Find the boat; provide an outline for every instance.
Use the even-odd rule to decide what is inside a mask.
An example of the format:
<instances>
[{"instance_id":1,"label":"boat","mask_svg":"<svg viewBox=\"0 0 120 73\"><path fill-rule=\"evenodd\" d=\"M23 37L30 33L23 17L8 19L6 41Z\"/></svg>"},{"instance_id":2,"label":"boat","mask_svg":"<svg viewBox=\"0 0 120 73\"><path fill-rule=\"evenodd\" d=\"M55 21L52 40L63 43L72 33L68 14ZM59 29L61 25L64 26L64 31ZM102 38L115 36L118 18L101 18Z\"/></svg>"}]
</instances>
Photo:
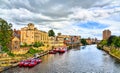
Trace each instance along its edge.
<instances>
[{"instance_id":1,"label":"boat","mask_svg":"<svg viewBox=\"0 0 120 73\"><path fill-rule=\"evenodd\" d=\"M37 62L33 61L29 63L28 67L33 67L38 64L37 63Z\"/></svg>"},{"instance_id":2,"label":"boat","mask_svg":"<svg viewBox=\"0 0 120 73\"><path fill-rule=\"evenodd\" d=\"M42 62L42 60L37 58L33 59L32 58L31 62L36 62L37 64Z\"/></svg>"},{"instance_id":3,"label":"boat","mask_svg":"<svg viewBox=\"0 0 120 73\"><path fill-rule=\"evenodd\" d=\"M19 67L32 67L36 65L37 65L37 64L42 62L42 60L37 58L32 58L34 59L30 59L19 62L18 66L19 64Z\"/></svg>"},{"instance_id":4,"label":"boat","mask_svg":"<svg viewBox=\"0 0 120 73\"><path fill-rule=\"evenodd\" d=\"M24 65L24 61L20 61L22 62L19 62L19 65L18 63L19 67L25 66Z\"/></svg>"},{"instance_id":5,"label":"boat","mask_svg":"<svg viewBox=\"0 0 120 73\"><path fill-rule=\"evenodd\" d=\"M66 50L64 48L60 48L58 52L61 53L65 53Z\"/></svg>"},{"instance_id":6,"label":"boat","mask_svg":"<svg viewBox=\"0 0 120 73\"><path fill-rule=\"evenodd\" d=\"M23 66L26 67L28 67L30 63L31 62L24 62Z\"/></svg>"},{"instance_id":7,"label":"boat","mask_svg":"<svg viewBox=\"0 0 120 73\"><path fill-rule=\"evenodd\" d=\"M60 50L57 48L56 48L52 50L56 52L56 53Z\"/></svg>"},{"instance_id":8,"label":"boat","mask_svg":"<svg viewBox=\"0 0 120 73\"><path fill-rule=\"evenodd\" d=\"M36 60L37 63L41 63L43 61L40 59L36 59Z\"/></svg>"},{"instance_id":9,"label":"boat","mask_svg":"<svg viewBox=\"0 0 120 73\"><path fill-rule=\"evenodd\" d=\"M49 54L56 54L56 51L51 50L50 52L49 50Z\"/></svg>"}]
</instances>

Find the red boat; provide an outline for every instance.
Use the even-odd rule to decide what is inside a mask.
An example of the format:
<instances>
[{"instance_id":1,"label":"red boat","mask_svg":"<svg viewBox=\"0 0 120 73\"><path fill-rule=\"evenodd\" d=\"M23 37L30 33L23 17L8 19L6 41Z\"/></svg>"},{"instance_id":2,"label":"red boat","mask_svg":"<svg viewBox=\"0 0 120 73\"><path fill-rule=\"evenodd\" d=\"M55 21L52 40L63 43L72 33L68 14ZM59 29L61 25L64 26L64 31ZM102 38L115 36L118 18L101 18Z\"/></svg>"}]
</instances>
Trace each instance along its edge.
<instances>
[{"instance_id":1,"label":"red boat","mask_svg":"<svg viewBox=\"0 0 120 73\"><path fill-rule=\"evenodd\" d=\"M50 53L48 54L56 54L56 52L52 50L48 52Z\"/></svg>"},{"instance_id":2,"label":"red boat","mask_svg":"<svg viewBox=\"0 0 120 73\"><path fill-rule=\"evenodd\" d=\"M59 53L63 53L67 50L63 49L59 49L58 53L59 51Z\"/></svg>"},{"instance_id":3,"label":"red boat","mask_svg":"<svg viewBox=\"0 0 120 73\"><path fill-rule=\"evenodd\" d=\"M37 59L32 59L31 62L36 62L37 64L42 62L42 60L40 59L35 58Z\"/></svg>"},{"instance_id":4,"label":"red boat","mask_svg":"<svg viewBox=\"0 0 120 73\"><path fill-rule=\"evenodd\" d=\"M31 62L24 62L24 66L23 64L24 67L28 67L30 63Z\"/></svg>"},{"instance_id":5,"label":"red boat","mask_svg":"<svg viewBox=\"0 0 120 73\"><path fill-rule=\"evenodd\" d=\"M32 67L36 65L37 65L37 64L42 62L42 60L37 58L33 58L35 59L30 59L23 61L19 62L18 66L19 64L19 67L23 67L21 66L26 67Z\"/></svg>"},{"instance_id":6,"label":"red boat","mask_svg":"<svg viewBox=\"0 0 120 73\"><path fill-rule=\"evenodd\" d=\"M32 61L34 62L30 62L28 66L28 67L32 67L36 65L38 63L36 62Z\"/></svg>"},{"instance_id":7,"label":"red boat","mask_svg":"<svg viewBox=\"0 0 120 73\"><path fill-rule=\"evenodd\" d=\"M41 63L43 61L40 59L36 59L36 60L37 63Z\"/></svg>"},{"instance_id":8,"label":"red boat","mask_svg":"<svg viewBox=\"0 0 120 73\"><path fill-rule=\"evenodd\" d=\"M24 61L20 61L22 62L19 62L19 65L18 63L19 67L25 66L24 65Z\"/></svg>"},{"instance_id":9,"label":"red boat","mask_svg":"<svg viewBox=\"0 0 120 73\"><path fill-rule=\"evenodd\" d=\"M58 52L60 50L56 48L54 49L53 50L53 51Z\"/></svg>"}]
</instances>

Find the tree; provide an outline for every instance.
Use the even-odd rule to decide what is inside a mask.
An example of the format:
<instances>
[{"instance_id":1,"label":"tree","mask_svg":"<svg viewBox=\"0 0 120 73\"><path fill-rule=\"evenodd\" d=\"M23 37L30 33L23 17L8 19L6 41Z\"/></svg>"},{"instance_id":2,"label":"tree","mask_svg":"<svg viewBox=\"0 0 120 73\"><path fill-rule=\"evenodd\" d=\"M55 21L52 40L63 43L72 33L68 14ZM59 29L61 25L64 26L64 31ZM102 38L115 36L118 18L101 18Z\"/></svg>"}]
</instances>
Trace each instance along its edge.
<instances>
[{"instance_id":1,"label":"tree","mask_svg":"<svg viewBox=\"0 0 120 73\"><path fill-rule=\"evenodd\" d=\"M9 51L7 49L9 44L11 40L12 34L12 28L11 30L12 24L10 24L12 23L8 24L7 21L3 20L5 19L0 18L0 45L2 46L2 50L6 52L7 51Z\"/></svg>"},{"instance_id":2,"label":"tree","mask_svg":"<svg viewBox=\"0 0 120 73\"><path fill-rule=\"evenodd\" d=\"M55 34L54 31L52 29L48 31L48 35L51 36L53 36L54 38Z\"/></svg>"},{"instance_id":3,"label":"tree","mask_svg":"<svg viewBox=\"0 0 120 73\"><path fill-rule=\"evenodd\" d=\"M120 47L120 37L117 37L115 44L116 47Z\"/></svg>"},{"instance_id":4,"label":"tree","mask_svg":"<svg viewBox=\"0 0 120 73\"><path fill-rule=\"evenodd\" d=\"M103 46L107 45L107 40L103 40L99 43Z\"/></svg>"},{"instance_id":5,"label":"tree","mask_svg":"<svg viewBox=\"0 0 120 73\"><path fill-rule=\"evenodd\" d=\"M81 42L83 45L87 45L88 44L85 39L81 39Z\"/></svg>"},{"instance_id":6,"label":"tree","mask_svg":"<svg viewBox=\"0 0 120 73\"><path fill-rule=\"evenodd\" d=\"M117 37L115 36L110 36L108 40L107 39L108 43L107 42L108 46L114 46L114 43Z\"/></svg>"}]
</instances>

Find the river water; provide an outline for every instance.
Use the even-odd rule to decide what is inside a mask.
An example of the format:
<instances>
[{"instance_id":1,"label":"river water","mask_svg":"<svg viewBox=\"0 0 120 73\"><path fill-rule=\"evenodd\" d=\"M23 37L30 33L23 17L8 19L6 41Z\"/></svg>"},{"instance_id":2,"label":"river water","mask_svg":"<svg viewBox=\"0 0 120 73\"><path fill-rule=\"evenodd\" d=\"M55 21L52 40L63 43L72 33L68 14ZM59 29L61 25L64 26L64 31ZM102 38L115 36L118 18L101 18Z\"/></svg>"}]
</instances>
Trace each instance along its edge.
<instances>
[{"instance_id":1,"label":"river water","mask_svg":"<svg viewBox=\"0 0 120 73\"><path fill-rule=\"evenodd\" d=\"M39 64L32 68L25 68L21 67L23 68L16 67L3 72L1 73L120 73L120 62L103 51L97 49L96 46L97 45L89 45L85 47L81 46L83 47L74 48L70 50L69 49L66 53L62 54L58 54L52 55L54 54L49 54L41 58L43 61L43 62Z\"/></svg>"}]
</instances>

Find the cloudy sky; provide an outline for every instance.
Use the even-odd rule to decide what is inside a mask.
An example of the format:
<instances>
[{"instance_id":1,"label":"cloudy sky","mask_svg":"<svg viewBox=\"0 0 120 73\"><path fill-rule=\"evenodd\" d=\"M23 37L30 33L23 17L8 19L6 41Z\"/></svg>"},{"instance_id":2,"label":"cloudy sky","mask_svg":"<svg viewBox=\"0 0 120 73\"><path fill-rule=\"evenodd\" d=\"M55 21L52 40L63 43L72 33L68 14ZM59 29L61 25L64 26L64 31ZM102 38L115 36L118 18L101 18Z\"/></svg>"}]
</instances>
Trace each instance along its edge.
<instances>
[{"instance_id":1,"label":"cloudy sky","mask_svg":"<svg viewBox=\"0 0 120 73\"><path fill-rule=\"evenodd\" d=\"M98 39L102 39L102 31L106 29L110 29L111 30L113 35L120 35L120 0L0 0L0 18L2 18L9 22L13 24L13 28L19 29L23 27L27 26L28 23L34 23L37 28L41 30L47 31L53 28L56 33L60 32L64 34L71 35L80 35L85 38L90 37L92 38L97 37Z\"/></svg>"}]
</instances>

